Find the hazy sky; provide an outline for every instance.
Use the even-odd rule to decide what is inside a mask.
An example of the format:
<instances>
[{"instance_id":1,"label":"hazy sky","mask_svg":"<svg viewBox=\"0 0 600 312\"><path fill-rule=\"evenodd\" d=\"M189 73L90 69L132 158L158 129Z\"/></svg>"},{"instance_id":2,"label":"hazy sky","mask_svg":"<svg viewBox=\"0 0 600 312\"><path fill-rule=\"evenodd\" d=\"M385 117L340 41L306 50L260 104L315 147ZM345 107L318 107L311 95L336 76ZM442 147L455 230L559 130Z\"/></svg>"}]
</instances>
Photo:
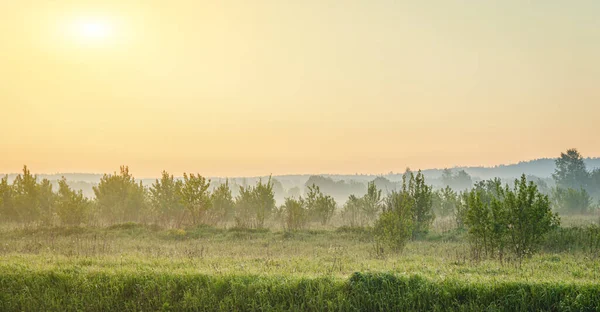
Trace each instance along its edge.
<instances>
[{"instance_id":1,"label":"hazy sky","mask_svg":"<svg viewBox=\"0 0 600 312\"><path fill-rule=\"evenodd\" d=\"M214 175L251 175L295 173L376 173L458 165L491 165L541 157L554 157L567 148L576 147L586 156L600 156L600 0L526 0L334 1L321 0L283 1L128 1L0 0L0 172L16 172L26 163L35 172L111 172L126 163L137 176L158 176L163 168L179 176L183 171Z\"/></svg>"}]
</instances>

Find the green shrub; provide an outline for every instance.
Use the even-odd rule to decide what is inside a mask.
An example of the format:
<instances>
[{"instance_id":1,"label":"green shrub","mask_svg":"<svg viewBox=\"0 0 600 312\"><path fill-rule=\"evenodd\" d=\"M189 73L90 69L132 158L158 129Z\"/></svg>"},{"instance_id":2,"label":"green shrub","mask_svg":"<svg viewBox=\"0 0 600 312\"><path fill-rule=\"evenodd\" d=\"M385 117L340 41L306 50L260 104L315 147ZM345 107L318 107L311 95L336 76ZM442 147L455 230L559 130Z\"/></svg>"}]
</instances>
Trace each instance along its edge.
<instances>
[{"instance_id":1,"label":"green shrub","mask_svg":"<svg viewBox=\"0 0 600 312\"><path fill-rule=\"evenodd\" d=\"M305 200L306 207L308 211L309 216L315 221L319 222L323 225L327 224L333 215L335 211L337 205L335 201L332 197L328 195L324 195L321 191L319 187L313 184L312 186L308 186L308 191L306 195Z\"/></svg>"},{"instance_id":2,"label":"green shrub","mask_svg":"<svg viewBox=\"0 0 600 312\"><path fill-rule=\"evenodd\" d=\"M401 191L393 191L386 199L384 203L384 212L380 215L373 228L376 245L376 253L381 254L384 249L389 249L395 252L401 251L411 237L413 232L413 199L405 189Z\"/></svg>"},{"instance_id":3,"label":"green shrub","mask_svg":"<svg viewBox=\"0 0 600 312\"><path fill-rule=\"evenodd\" d=\"M86 220L89 211L90 203L88 199L84 197L81 191L76 192L69 187L65 178L63 177L59 182L59 188L56 203L56 211L60 219L62 224L72 226L79 225Z\"/></svg>"},{"instance_id":4,"label":"green shrub","mask_svg":"<svg viewBox=\"0 0 600 312\"><path fill-rule=\"evenodd\" d=\"M466 217L464 222L468 228L470 240L474 254L478 258L484 255L493 257L498 256L502 257L506 250L518 259L521 259L532 254L537 251L544 239L545 234L549 232L559 224L558 216L551 212L548 196L541 194L533 182L528 183L524 174L520 180L516 180L513 189L507 185L503 188L498 179L481 182L465 196Z\"/></svg>"},{"instance_id":5,"label":"green shrub","mask_svg":"<svg viewBox=\"0 0 600 312\"><path fill-rule=\"evenodd\" d=\"M288 230L297 230L305 227L308 220L308 211L302 198L298 199L292 198L286 198L282 210L284 214L285 225Z\"/></svg>"},{"instance_id":6,"label":"green shrub","mask_svg":"<svg viewBox=\"0 0 600 312\"><path fill-rule=\"evenodd\" d=\"M381 211L382 207L382 190L378 190L374 181L368 183L367 193L364 196L359 198L354 195L350 195L342 210L342 218L350 227L363 226L370 226L377 217Z\"/></svg>"},{"instance_id":7,"label":"green shrub","mask_svg":"<svg viewBox=\"0 0 600 312\"><path fill-rule=\"evenodd\" d=\"M276 210L273 187L273 184L270 177L266 184L260 181L253 187L249 186L245 187L240 187L240 190L235 202L235 217L236 227L241 228L263 228L266 219Z\"/></svg>"}]
</instances>

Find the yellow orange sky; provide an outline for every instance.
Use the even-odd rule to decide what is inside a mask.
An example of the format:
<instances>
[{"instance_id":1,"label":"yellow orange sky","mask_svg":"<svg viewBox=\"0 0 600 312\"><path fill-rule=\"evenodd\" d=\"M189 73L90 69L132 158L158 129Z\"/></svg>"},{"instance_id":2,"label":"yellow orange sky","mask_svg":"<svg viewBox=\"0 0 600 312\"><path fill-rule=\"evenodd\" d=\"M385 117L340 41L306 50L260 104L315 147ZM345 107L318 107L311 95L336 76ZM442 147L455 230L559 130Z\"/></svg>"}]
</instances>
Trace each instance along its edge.
<instances>
[{"instance_id":1,"label":"yellow orange sky","mask_svg":"<svg viewBox=\"0 0 600 312\"><path fill-rule=\"evenodd\" d=\"M207 175L231 176L295 173L374 173L459 165L492 165L542 157L554 157L567 148L576 147L586 156L600 156L600 2L591 0L571 1L467 1L463 0L401 1L312 0L300 1L92 1L0 0L0 172L16 172L26 163L36 172L111 172L126 163L137 176L153 177L165 169L177 174L189 170ZM108 33L94 39L82 36L81 23L101 23Z\"/></svg>"}]
</instances>

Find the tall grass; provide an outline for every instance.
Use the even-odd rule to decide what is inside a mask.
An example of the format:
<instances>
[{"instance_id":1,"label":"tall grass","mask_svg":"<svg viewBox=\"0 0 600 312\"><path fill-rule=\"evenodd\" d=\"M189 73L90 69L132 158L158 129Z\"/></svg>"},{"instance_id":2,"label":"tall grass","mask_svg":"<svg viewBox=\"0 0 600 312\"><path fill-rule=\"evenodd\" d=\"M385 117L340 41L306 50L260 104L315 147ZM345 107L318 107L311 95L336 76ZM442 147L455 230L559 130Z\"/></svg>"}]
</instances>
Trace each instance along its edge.
<instances>
[{"instance_id":1,"label":"tall grass","mask_svg":"<svg viewBox=\"0 0 600 312\"><path fill-rule=\"evenodd\" d=\"M242 276L228 275L220 276L197 274L171 274L163 272L129 273L120 272L116 274L106 271L84 273L66 269L61 271L32 271L0 272L0 310L5 311L217 311L431 311L461 310L466 311L597 311L600 307L600 284L554 284L514 282L480 283L456 280L432 281L418 275L404 276L383 273L377 274L354 273L349 279L338 279L330 277L312 278L292 278L284 276Z\"/></svg>"}]
</instances>

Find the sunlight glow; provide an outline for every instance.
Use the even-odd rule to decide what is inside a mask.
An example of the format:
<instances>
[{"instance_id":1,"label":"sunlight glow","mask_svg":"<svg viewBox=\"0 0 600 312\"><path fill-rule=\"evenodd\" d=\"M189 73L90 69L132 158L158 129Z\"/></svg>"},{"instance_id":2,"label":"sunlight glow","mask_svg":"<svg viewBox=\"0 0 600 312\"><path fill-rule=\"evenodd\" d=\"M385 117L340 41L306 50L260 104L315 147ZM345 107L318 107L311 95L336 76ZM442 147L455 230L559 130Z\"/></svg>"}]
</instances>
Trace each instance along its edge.
<instances>
[{"instance_id":1,"label":"sunlight glow","mask_svg":"<svg viewBox=\"0 0 600 312\"><path fill-rule=\"evenodd\" d=\"M99 19L80 19L76 20L72 27L72 31L75 37L82 41L89 42L96 42L105 40L113 35L114 30L112 24L107 21Z\"/></svg>"}]
</instances>

